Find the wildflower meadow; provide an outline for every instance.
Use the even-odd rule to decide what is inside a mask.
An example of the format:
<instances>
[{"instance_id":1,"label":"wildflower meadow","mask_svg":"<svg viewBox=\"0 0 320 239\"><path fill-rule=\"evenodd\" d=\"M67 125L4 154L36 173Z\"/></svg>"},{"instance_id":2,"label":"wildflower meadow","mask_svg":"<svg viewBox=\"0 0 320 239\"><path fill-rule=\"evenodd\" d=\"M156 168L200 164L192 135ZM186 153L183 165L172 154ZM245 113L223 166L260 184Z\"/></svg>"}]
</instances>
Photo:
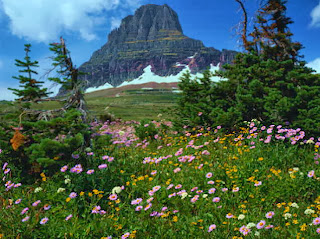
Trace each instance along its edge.
<instances>
[{"instance_id":1,"label":"wildflower meadow","mask_svg":"<svg viewBox=\"0 0 320 239\"><path fill-rule=\"evenodd\" d=\"M92 137L110 136L110 143L105 147L87 148L85 153L72 155L72 162L63 166L53 174L45 171L39 172L39 180L31 185L21 184L18 172L12 164L6 162L6 151L1 149L1 190L0 238L192 238L320 238L320 183L319 154L320 138L306 138L303 129L292 129L279 125L264 126L259 121L253 121L239 131L227 134L221 126L215 128L191 127L185 126L182 132L173 131L171 122L162 121L153 121L143 125L138 122L96 122L90 125L97 131ZM147 137L139 139L136 132L144 132ZM153 134L148 135L152 126Z\"/></svg>"},{"instance_id":2,"label":"wildflower meadow","mask_svg":"<svg viewBox=\"0 0 320 239\"><path fill-rule=\"evenodd\" d=\"M108 239L112 238L199 239L209 238L226 239L254 238L305 239L320 238L320 75L306 65L299 52L303 47L301 43L293 41L288 25L294 22L286 15L286 0L273 0L261 1L252 22L248 23L245 1L235 0L242 10L244 19L240 24L240 36L244 52L237 54L231 65L218 65L222 69L213 74L208 70L204 71L202 78L192 79L190 72L184 73L178 84L181 94L172 96L164 95L158 97L165 100L147 101L155 96L145 95L141 98L120 97L117 102L106 105L103 92L91 95L91 105L86 103L84 89L87 78L80 78L84 73L74 66L64 40L60 37L60 43L51 43L49 48L54 54L52 65L62 79L53 77L47 79L61 85L63 95L50 98L46 88L31 76L38 62L29 60L30 44L25 44L26 61L16 60L16 66L24 68L18 71L29 75L16 77L20 82L22 89L11 89L19 98L7 105L12 111L0 117L0 238L18 239L77 238ZM116 105L129 117L131 121L116 120L106 111ZM96 107L100 120L90 114L88 107ZM213 82L211 76L222 77L221 81ZM189 64L198 67L195 56ZM154 116L161 109L166 116ZM162 64L166 59L159 53ZM204 60L199 48L200 62ZM55 102L50 109L46 103ZM138 99L146 104L138 106ZM136 103L128 104L128 99Z\"/></svg>"}]
</instances>

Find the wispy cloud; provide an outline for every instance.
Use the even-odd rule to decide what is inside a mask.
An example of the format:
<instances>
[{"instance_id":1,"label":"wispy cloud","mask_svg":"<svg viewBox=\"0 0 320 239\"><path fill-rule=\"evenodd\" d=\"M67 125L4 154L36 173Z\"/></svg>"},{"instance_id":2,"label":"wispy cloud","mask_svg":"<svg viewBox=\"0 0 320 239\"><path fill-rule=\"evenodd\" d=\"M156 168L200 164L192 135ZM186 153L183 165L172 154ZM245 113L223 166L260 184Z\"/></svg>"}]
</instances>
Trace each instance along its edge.
<instances>
[{"instance_id":1,"label":"wispy cloud","mask_svg":"<svg viewBox=\"0 0 320 239\"><path fill-rule=\"evenodd\" d=\"M312 19L311 26L316 27L320 27L320 0L319 3L315 8L314 7L310 14Z\"/></svg>"},{"instance_id":2,"label":"wispy cloud","mask_svg":"<svg viewBox=\"0 0 320 239\"><path fill-rule=\"evenodd\" d=\"M0 70L3 66L3 60L2 62L0 58Z\"/></svg>"},{"instance_id":3,"label":"wispy cloud","mask_svg":"<svg viewBox=\"0 0 320 239\"><path fill-rule=\"evenodd\" d=\"M123 10L130 11L140 6L144 0L67 0L69 1L61 0L31 1L11 0L2 0L2 4L3 12L10 18L10 27L12 34L22 38L24 37L30 40L47 43L57 39L63 31L68 32L77 32L84 39L88 41L95 39L97 37L94 31L95 27L100 24L105 24L109 21L112 26L116 26L119 22L117 18L112 17L112 15L105 12L113 10L119 11Z\"/></svg>"},{"instance_id":4,"label":"wispy cloud","mask_svg":"<svg viewBox=\"0 0 320 239\"><path fill-rule=\"evenodd\" d=\"M111 20L111 25L110 29L112 30L119 27L121 23L121 19L119 18L112 17Z\"/></svg>"},{"instance_id":5,"label":"wispy cloud","mask_svg":"<svg viewBox=\"0 0 320 239\"><path fill-rule=\"evenodd\" d=\"M8 90L7 87L0 86L0 92L1 92L0 96L0 100L13 100L18 97L11 92L13 91Z\"/></svg>"},{"instance_id":6,"label":"wispy cloud","mask_svg":"<svg viewBox=\"0 0 320 239\"><path fill-rule=\"evenodd\" d=\"M316 58L316 59L308 63L307 66L314 69L315 71L316 69L316 73L320 73L320 58Z\"/></svg>"}]
</instances>

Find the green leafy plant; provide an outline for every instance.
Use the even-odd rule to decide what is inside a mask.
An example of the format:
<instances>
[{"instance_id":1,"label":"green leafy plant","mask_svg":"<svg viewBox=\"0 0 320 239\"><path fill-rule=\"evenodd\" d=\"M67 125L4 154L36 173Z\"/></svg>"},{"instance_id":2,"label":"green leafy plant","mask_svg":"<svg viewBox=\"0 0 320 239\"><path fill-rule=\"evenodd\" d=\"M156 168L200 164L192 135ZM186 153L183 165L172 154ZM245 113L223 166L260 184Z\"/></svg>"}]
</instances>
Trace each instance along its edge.
<instances>
[{"instance_id":1,"label":"green leafy plant","mask_svg":"<svg viewBox=\"0 0 320 239\"><path fill-rule=\"evenodd\" d=\"M215 126L220 123L231 132L237 128L241 122L257 119L265 124L280 124L303 128L308 135L318 135L320 131L320 86L320 75L310 68L306 67L306 62L300 59L299 51L302 47L301 43L291 41L292 34L287 26L293 22L286 15L286 1L280 0L269 0L259 11L255 24L253 32L248 35L253 39L248 41L245 30L242 37L246 52L237 55L232 65L223 66L225 71L216 72L216 75L226 79L219 82L210 82L210 72L205 72L203 78L192 80L188 74L182 77L179 86L183 92L177 110L176 124L182 123L192 125L206 125Z\"/></svg>"},{"instance_id":2,"label":"green leafy plant","mask_svg":"<svg viewBox=\"0 0 320 239\"><path fill-rule=\"evenodd\" d=\"M135 132L136 136L143 140L146 139L154 139L154 137L157 133L158 135L158 131L153 123L146 120L142 120L139 125L135 125Z\"/></svg>"}]
</instances>

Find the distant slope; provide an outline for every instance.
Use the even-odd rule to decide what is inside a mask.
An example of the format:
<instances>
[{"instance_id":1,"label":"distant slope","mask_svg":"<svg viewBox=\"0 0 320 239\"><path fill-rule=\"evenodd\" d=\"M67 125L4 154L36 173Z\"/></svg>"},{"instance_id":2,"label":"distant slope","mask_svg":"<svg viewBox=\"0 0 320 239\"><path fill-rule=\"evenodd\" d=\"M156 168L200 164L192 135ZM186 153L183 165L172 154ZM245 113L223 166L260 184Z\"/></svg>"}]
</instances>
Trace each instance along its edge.
<instances>
[{"instance_id":1,"label":"distant slope","mask_svg":"<svg viewBox=\"0 0 320 239\"><path fill-rule=\"evenodd\" d=\"M189 66L184 66L184 69L180 71L177 75L164 76L160 76L155 74L151 71L151 67L150 65L144 69L144 73L140 76L132 81L128 81L124 82L118 87L114 87L107 83L104 85L97 87L91 87L86 90L87 95L91 95L88 93L95 92L110 89L104 92L108 92L113 96L122 91L123 87L129 87L125 89L137 89L145 87L159 88L164 87L170 87L172 83L176 88L179 81L180 83L180 79L187 71L191 72ZM219 65L215 66L214 67L211 63L210 68L210 72L214 73L217 70L219 70ZM202 73L197 73L195 74L191 74L192 79L204 77ZM211 77L211 81L219 81L223 79L219 77ZM177 65L181 65L178 62ZM113 93L110 92L117 92Z\"/></svg>"},{"instance_id":2,"label":"distant slope","mask_svg":"<svg viewBox=\"0 0 320 239\"><path fill-rule=\"evenodd\" d=\"M178 87L178 82L166 83L146 82L148 83L138 84L134 84L117 87L99 90L90 92L85 94L85 97L88 99L96 97L114 97L122 95L124 91L139 89L145 88L160 89L177 89Z\"/></svg>"}]
</instances>

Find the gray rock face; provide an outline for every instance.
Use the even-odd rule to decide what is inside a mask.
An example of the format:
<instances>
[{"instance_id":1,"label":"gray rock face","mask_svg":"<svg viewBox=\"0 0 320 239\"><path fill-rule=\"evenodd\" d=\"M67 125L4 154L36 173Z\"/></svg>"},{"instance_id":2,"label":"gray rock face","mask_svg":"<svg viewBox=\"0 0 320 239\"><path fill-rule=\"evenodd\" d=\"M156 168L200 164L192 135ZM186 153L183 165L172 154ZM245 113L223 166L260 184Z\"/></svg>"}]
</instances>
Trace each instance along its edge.
<instances>
[{"instance_id":1,"label":"gray rock face","mask_svg":"<svg viewBox=\"0 0 320 239\"><path fill-rule=\"evenodd\" d=\"M86 88L99 86L108 83L116 87L125 81L129 81L138 77L143 73L143 69L149 65L154 73L161 76L176 75L183 69L183 66L177 66L177 62L190 66L191 73L200 72L206 69L211 64L216 65L219 63L223 64L232 62L237 52L224 49L220 51L211 47L205 47L201 41L190 38L184 35L177 14L166 4L162 5L148 4L137 9L134 15L129 15L123 19L119 28L115 29L109 34L107 43L98 50L94 52L89 61L80 66L79 70L90 74L80 77L88 82Z\"/></svg>"}]
</instances>

